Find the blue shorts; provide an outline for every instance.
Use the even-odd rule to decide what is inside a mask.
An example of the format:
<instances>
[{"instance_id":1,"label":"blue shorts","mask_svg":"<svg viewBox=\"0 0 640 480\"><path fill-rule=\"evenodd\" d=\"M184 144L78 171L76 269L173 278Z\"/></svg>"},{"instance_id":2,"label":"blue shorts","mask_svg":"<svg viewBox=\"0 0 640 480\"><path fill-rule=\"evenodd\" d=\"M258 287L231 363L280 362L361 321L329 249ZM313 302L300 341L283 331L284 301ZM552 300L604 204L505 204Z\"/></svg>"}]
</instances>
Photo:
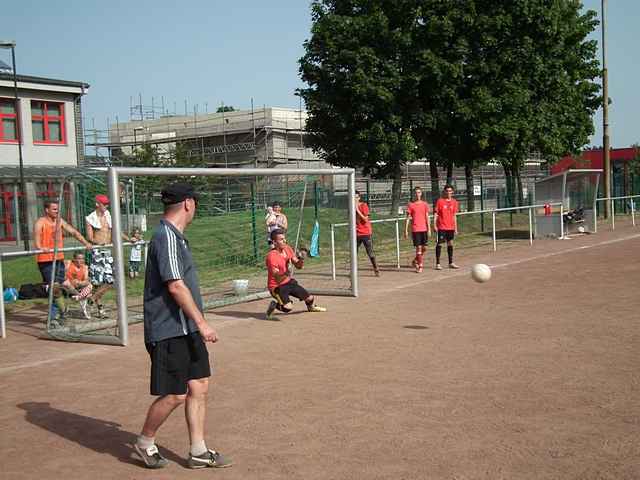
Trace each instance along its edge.
<instances>
[{"instance_id":1,"label":"blue shorts","mask_svg":"<svg viewBox=\"0 0 640 480\"><path fill-rule=\"evenodd\" d=\"M38 266L44 283L50 284L53 271L53 261L49 262L39 262ZM64 260L57 260L56 263L55 282L61 284L65 281L65 269Z\"/></svg>"}]
</instances>

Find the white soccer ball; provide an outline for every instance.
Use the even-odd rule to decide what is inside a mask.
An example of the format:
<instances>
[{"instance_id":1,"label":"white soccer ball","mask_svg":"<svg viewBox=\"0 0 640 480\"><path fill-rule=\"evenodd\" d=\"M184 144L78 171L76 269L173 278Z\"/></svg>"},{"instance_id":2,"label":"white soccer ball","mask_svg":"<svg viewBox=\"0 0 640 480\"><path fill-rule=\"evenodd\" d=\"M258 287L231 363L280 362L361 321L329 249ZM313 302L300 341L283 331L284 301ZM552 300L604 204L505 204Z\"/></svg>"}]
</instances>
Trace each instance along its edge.
<instances>
[{"instance_id":1,"label":"white soccer ball","mask_svg":"<svg viewBox=\"0 0 640 480\"><path fill-rule=\"evenodd\" d=\"M471 269L471 275L474 281L479 283L483 283L487 281L491 278L492 273L490 267L485 264L474 264Z\"/></svg>"},{"instance_id":2,"label":"white soccer ball","mask_svg":"<svg viewBox=\"0 0 640 480\"><path fill-rule=\"evenodd\" d=\"M585 233L585 229L584 226L579 226L578 228L578 232L581 233Z\"/></svg>"}]
</instances>

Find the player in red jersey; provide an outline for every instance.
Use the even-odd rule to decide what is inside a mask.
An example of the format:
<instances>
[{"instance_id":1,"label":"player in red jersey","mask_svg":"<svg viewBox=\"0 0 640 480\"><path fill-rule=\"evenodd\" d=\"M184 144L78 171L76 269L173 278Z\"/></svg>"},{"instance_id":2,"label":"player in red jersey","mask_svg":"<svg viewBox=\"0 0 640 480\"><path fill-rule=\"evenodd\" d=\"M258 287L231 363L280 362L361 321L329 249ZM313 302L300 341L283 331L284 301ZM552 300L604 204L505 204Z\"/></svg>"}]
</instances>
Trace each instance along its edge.
<instances>
[{"instance_id":1,"label":"player in red jersey","mask_svg":"<svg viewBox=\"0 0 640 480\"><path fill-rule=\"evenodd\" d=\"M451 185L446 185L443 191L443 196L437 200L434 213L434 229L437 237L436 254L436 270L443 270L440 261L442 245L446 240L449 264L449 268L455 269L460 268L453 262L453 243L454 237L458 232L456 215L459 209L457 200L453 196L454 190Z\"/></svg>"},{"instance_id":2,"label":"player in red jersey","mask_svg":"<svg viewBox=\"0 0 640 480\"><path fill-rule=\"evenodd\" d=\"M299 269L303 268L305 254L301 253L296 254L290 246L286 244L285 233L281 230L275 230L270 234L274 247L266 256L266 265L268 272L268 289L275 300L271 301L266 313L266 319L273 320L273 313L276 309L287 314L292 310L293 304L290 297L294 297L304 301L309 312L325 312L326 308L314 305L314 297L295 280L290 276L289 267L290 263Z\"/></svg>"},{"instance_id":3,"label":"player in red jersey","mask_svg":"<svg viewBox=\"0 0 640 480\"><path fill-rule=\"evenodd\" d=\"M356 215L356 227L357 249L362 243L364 246L367 254L373 267L376 276L380 276L380 272L376 260L371 238L372 234L372 226L369 217L369 208L367 204L361 200L361 195L359 191L355 191Z\"/></svg>"},{"instance_id":4,"label":"player in red jersey","mask_svg":"<svg viewBox=\"0 0 640 480\"><path fill-rule=\"evenodd\" d=\"M416 250L416 255L412 263L418 273L423 272L423 258L426 250L426 246L430 232L430 224L428 215L429 207L427 203L422 200L422 191L420 187L416 187L414 190L415 199L408 204L405 226L404 238L408 237L409 222L412 226L412 234L413 244Z\"/></svg>"}]
</instances>

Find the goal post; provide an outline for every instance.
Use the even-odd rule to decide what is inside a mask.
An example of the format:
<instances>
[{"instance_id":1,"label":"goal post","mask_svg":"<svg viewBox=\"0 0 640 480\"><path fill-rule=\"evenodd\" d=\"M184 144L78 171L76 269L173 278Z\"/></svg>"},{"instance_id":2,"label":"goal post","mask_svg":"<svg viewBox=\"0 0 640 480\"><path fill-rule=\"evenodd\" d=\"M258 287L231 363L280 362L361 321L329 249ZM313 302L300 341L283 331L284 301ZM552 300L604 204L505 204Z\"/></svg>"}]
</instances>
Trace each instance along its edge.
<instances>
[{"instance_id":1,"label":"goal post","mask_svg":"<svg viewBox=\"0 0 640 480\"><path fill-rule=\"evenodd\" d=\"M263 266L266 250L266 232L260 227L261 234L257 235L256 219L257 203L265 207L274 199L280 199L270 186L286 179L286 192L282 191L281 195L299 205L292 205L287 212L290 216L288 235L291 244L297 236L308 237L316 222L322 225L320 237L321 257L305 261L305 268L294 274L312 294L335 296L358 296L358 272L355 230L355 170L344 168L316 169L266 168L168 168L110 167L107 172L107 188L111 200L112 234L114 261L113 271L115 288L118 340L121 345L127 345L130 310L128 302L125 270L126 260L122 234L126 233L122 217L128 213L122 211L120 200L123 181L127 179L163 177L168 184L173 178L188 181L200 177L218 177L226 180L227 186L223 203L213 199L207 211L215 213L204 220L212 220L202 225L213 232L220 223L212 222L228 215L230 228L242 229L246 220L253 234L245 232L234 241L245 250L245 256L251 257L253 275L260 275L261 288L248 295L235 296L231 295L205 302L205 308L242 301L266 297L266 273ZM337 220L350 224L349 235L343 241L351 259L337 282L331 282L331 267L329 246L330 224ZM321 194L326 205L332 205L324 211L318 208L318 199L309 195L306 184L309 178L317 178L328 185ZM297 179L298 184L304 178L304 194L301 201L290 190L289 177ZM211 271L222 268L228 273L233 271L233 265L221 265L212 260L208 267ZM199 190L199 196L214 199L220 192L205 190ZM231 180L241 192L235 197L228 192ZM254 192L254 186L259 182L264 185L263 192ZM231 204L235 204L235 216L224 212L231 212ZM238 265L238 271L245 272L249 269ZM243 257L238 253L234 260L240 262ZM250 199L246 197L250 183ZM153 230L156 226L150 223L149 230ZM310 202L316 205L305 208ZM189 228L185 237L189 239ZM197 258L196 265L200 269Z\"/></svg>"}]
</instances>

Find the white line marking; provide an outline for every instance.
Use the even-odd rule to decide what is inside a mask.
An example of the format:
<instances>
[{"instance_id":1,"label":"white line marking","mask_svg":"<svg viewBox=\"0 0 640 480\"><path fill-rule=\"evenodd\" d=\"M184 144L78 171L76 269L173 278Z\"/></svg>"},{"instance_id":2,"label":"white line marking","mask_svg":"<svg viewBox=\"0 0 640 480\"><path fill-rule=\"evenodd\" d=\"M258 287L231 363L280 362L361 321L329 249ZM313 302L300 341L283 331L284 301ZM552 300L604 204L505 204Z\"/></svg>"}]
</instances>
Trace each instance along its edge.
<instances>
[{"instance_id":1,"label":"white line marking","mask_svg":"<svg viewBox=\"0 0 640 480\"><path fill-rule=\"evenodd\" d=\"M633 239L640 238L640 234L634 234L634 235L612 240L608 240L591 245L582 246L534 256L495 265L490 265L491 268L502 268L541 259L547 258L563 254L612 244ZM468 275L470 272L470 268L465 268L455 273L413 282L412 283L395 286L394 289L401 289L413 287L419 284L429 283L443 281L452 278Z\"/></svg>"},{"instance_id":2,"label":"white line marking","mask_svg":"<svg viewBox=\"0 0 640 480\"><path fill-rule=\"evenodd\" d=\"M99 349L89 349L78 352L74 352L69 354L64 355L60 357L26 363L23 364L0 368L0 374L7 373L25 368L35 367L52 363L63 360L71 359L87 355L92 355L102 353Z\"/></svg>"}]
</instances>

